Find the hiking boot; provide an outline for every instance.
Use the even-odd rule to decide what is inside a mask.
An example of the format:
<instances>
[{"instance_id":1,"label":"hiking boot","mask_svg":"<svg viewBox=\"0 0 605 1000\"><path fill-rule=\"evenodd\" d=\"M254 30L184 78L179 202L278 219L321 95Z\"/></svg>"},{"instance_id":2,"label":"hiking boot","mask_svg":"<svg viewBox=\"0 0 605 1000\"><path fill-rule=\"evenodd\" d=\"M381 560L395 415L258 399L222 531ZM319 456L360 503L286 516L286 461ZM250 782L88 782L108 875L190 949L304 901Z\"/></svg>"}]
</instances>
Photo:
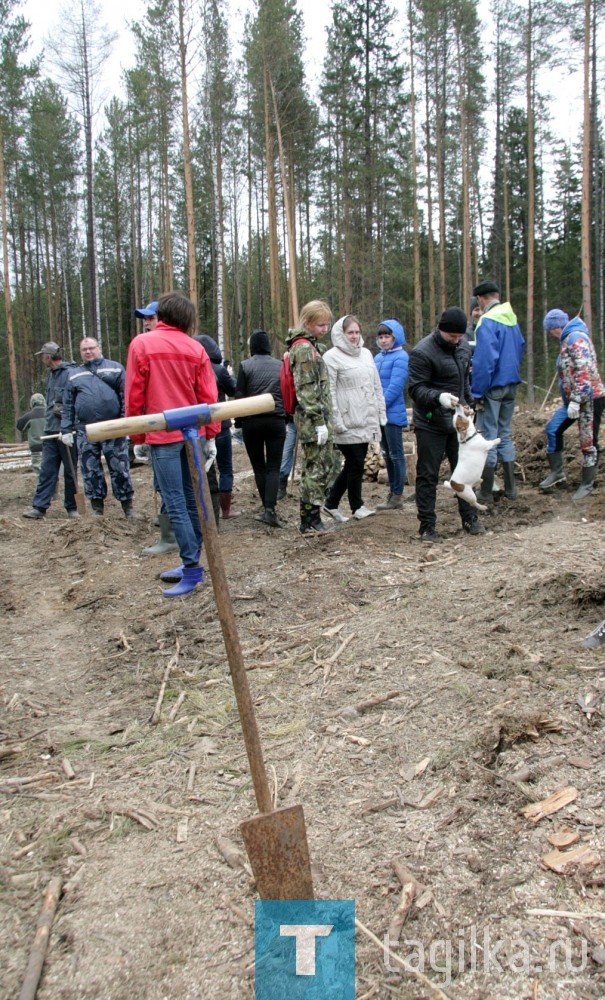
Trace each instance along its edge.
<instances>
[{"instance_id":1,"label":"hiking boot","mask_svg":"<svg viewBox=\"0 0 605 1000\"><path fill-rule=\"evenodd\" d=\"M428 528L421 531L420 539L422 543L434 544L438 544L442 543L443 539L438 533L435 528Z\"/></svg>"},{"instance_id":2,"label":"hiking boot","mask_svg":"<svg viewBox=\"0 0 605 1000\"><path fill-rule=\"evenodd\" d=\"M337 507L329 506L327 503L323 508L325 512L329 514L336 522L341 523L347 522L349 520L348 516L343 515Z\"/></svg>"},{"instance_id":3,"label":"hiking boot","mask_svg":"<svg viewBox=\"0 0 605 1000\"><path fill-rule=\"evenodd\" d=\"M285 527L283 523L277 516L275 509L266 508L262 517L262 523L266 524L272 527L279 528Z\"/></svg>"},{"instance_id":4,"label":"hiking boot","mask_svg":"<svg viewBox=\"0 0 605 1000\"><path fill-rule=\"evenodd\" d=\"M593 491L596 474L596 465L590 466L583 466L581 484L572 497L572 501L578 501L584 499Z\"/></svg>"},{"instance_id":5,"label":"hiking boot","mask_svg":"<svg viewBox=\"0 0 605 1000\"><path fill-rule=\"evenodd\" d=\"M539 489L545 491L553 487L558 484L566 481L564 469L564 455L563 451L558 451L553 453L547 454L548 463L551 471L546 478L539 483Z\"/></svg>"},{"instance_id":6,"label":"hiking boot","mask_svg":"<svg viewBox=\"0 0 605 1000\"><path fill-rule=\"evenodd\" d=\"M287 495L288 476L279 478L279 486L277 496L278 501L285 499Z\"/></svg>"},{"instance_id":7,"label":"hiking boot","mask_svg":"<svg viewBox=\"0 0 605 1000\"><path fill-rule=\"evenodd\" d=\"M70 509L66 511L66 514L69 519L78 519L80 518L80 514L77 509Z\"/></svg>"},{"instance_id":8,"label":"hiking boot","mask_svg":"<svg viewBox=\"0 0 605 1000\"><path fill-rule=\"evenodd\" d=\"M359 520L364 519L375 514L376 511L369 509L363 505L359 508L353 512L353 517Z\"/></svg>"},{"instance_id":9,"label":"hiking boot","mask_svg":"<svg viewBox=\"0 0 605 1000\"><path fill-rule=\"evenodd\" d=\"M28 519L37 520L42 519L46 516L46 511L35 507L31 507L31 508L23 512L22 516Z\"/></svg>"},{"instance_id":10,"label":"hiking boot","mask_svg":"<svg viewBox=\"0 0 605 1000\"><path fill-rule=\"evenodd\" d=\"M473 519L475 520L463 522L463 527L464 531L471 535L482 535L486 533L486 530L482 523L477 519Z\"/></svg>"},{"instance_id":11,"label":"hiking boot","mask_svg":"<svg viewBox=\"0 0 605 1000\"><path fill-rule=\"evenodd\" d=\"M386 510L403 509L403 497L401 494L397 495L390 493L389 494L386 501L377 505L376 509L377 511Z\"/></svg>"},{"instance_id":12,"label":"hiking boot","mask_svg":"<svg viewBox=\"0 0 605 1000\"><path fill-rule=\"evenodd\" d=\"M92 514L99 517L104 515L104 503L103 499L91 499L91 504Z\"/></svg>"},{"instance_id":13,"label":"hiking boot","mask_svg":"<svg viewBox=\"0 0 605 1000\"><path fill-rule=\"evenodd\" d=\"M326 533L335 529L331 526L325 525L320 516L320 509L318 505L312 505L301 501L300 507L301 515L301 522L299 528L300 533Z\"/></svg>"}]
</instances>

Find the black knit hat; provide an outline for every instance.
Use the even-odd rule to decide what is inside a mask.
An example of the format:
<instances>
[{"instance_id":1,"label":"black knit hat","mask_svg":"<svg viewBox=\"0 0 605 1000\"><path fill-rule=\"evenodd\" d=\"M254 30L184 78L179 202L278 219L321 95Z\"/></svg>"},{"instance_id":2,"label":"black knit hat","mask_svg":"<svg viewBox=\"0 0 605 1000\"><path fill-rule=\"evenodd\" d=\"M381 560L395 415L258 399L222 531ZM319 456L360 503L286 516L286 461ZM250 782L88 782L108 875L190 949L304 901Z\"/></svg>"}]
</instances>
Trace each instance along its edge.
<instances>
[{"instance_id":1,"label":"black knit hat","mask_svg":"<svg viewBox=\"0 0 605 1000\"><path fill-rule=\"evenodd\" d=\"M457 307L449 307L442 313L438 323L438 327L440 331L451 333L466 333L468 322L466 314L463 310Z\"/></svg>"},{"instance_id":2,"label":"black knit hat","mask_svg":"<svg viewBox=\"0 0 605 1000\"><path fill-rule=\"evenodd\" d=\"M251 355L260 354L271 354L271 344L268 334L262 330L255 330L252 334L249 341L250 353Z\"/></svg>"},{"instance_id":3,"label":"black knit hat","mask_svg":"<svg viewBox=\"0 0 605 1000\"><path fill-rule=\"evenodd\" d=\"M473 295L478 296L483 296L494 293L499 295L500 290L497 284L491 280L485 280L476 286L473 290Z\"/></svg>"}]
</instances>

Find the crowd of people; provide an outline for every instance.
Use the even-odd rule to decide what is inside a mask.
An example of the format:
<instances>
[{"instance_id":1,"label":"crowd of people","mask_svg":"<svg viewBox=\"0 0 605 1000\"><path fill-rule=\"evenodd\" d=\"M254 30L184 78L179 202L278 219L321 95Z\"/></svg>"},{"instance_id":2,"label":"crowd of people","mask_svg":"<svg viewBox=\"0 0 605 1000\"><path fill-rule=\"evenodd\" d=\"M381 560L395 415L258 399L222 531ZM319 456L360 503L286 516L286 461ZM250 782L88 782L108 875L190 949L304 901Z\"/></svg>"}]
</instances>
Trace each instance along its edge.
<instances>
[{"instance_id":1,"label":"crowd of people","mask_svg":"<svg viewBox=\"0 0 605 1000\"><path fill-rule=\"evenodd\" d=\"M506 499L516 501L515 448L511 428L525 342L510 302L501 302L497 283L487 279L474 288L468 316L459 306L446 308L432 331L407 352L403 325L396 319L382 319L374 329L375 355L364 344L361 322L353 313L334 320L329 305L320 299L307 303L286 340L287 370L296 396L290 410L285 404L284 359L274 353L268 332L255 329L248 342L249 356L240 364L236 379L214 338L196 333L196 307L183 295L173 291L134 311L145 327L130 343L126 368L104 356L96 338L84 337L80 344L81 365L64 360L58 343L47 341L37 353L48 372L45 396L34 394L17 427L28 436L38 472L37 489L25 517L36 521L45 517L64 466L64 505L69 518L79 517L76 502L78 463L92 514L102 518L108 489L101 459L105 459L114 496L128 518L135 518L128 438L90 443L84 427L90 423L269 393L274 397L274 411L242 417L239 424L261 504L256 519L271 528L285 527L278 511L298 449L300 461L300 533L321 534L350 519L362 520L380 511L402 509L407 478L403 434L408 425L406 391L411 401L416 449L415 501L421 542L440 543L435 517L440 466L446 457L452 472L458 462L459 444L454 419L457 406L474 413L476 430L495 445L487 451L478 498L488 514L493 513L496 466L501 464ZM581 319L554 308L544 317L544 328L561 344L557 363L562 403L545 426L549 472L539 488L547 492L565 481L563 434L574 423L578 423L583 479L573 499L583 500L594 487L599 451L598 440L605 395L589 330ZM131 438L132 445L148 449L159 506L160 541L144 550L150 556L178 550L182 564L159 575L173 586L163 591L170 598L191 592L204 577L201 563L202 529L182 431L157 430ZM199 430L216 522L241 516L233 507L232 421L207 424ZM369 443L379 441L388 477L388 496L373 511L363 501L363 476ZM462 528L471 535L483 535L486 526L475 507L457 497ZM322 342L330 330L332 345L328 350ZM339 509L346 495L350 516Z\"/></svg>"}]
</instances>

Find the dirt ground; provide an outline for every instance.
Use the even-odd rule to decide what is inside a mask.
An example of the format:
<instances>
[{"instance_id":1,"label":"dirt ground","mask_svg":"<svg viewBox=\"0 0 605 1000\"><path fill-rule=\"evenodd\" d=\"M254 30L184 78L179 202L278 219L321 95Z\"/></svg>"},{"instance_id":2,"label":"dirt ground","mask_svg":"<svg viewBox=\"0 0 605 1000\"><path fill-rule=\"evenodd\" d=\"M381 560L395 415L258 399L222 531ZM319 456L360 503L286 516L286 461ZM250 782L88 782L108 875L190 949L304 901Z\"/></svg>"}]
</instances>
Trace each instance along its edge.
<instances>
[{"instance_id":1,"label":"dirt ground","mask_svg":"<svg viewBox=\"0 0 605 1000\"><path fill-rule=\"evenodd\" d=\"M576 435L568 431L568 486L542 496L535 487L546 472L541 414L521 411L516 418L520 496L516 503L500 499L483 538L464 535L450 494L439 492L438 526L446 542L434 547L419 544L415 505L343 525L328 536L309 538L297 533L297 484L279 507L289 526L272 530L253 520L258 503L244 450L237 448L235 504L244 516L222 524L220 537L275 801L304 805L317 898L355 900L357 919L382 942L403 893L393 860L417 879L414 905L392 951L416 966L452 1000L534 1000L605 997L604 834L603 719L597 703L605 688L605 648L584 651L579 642L604 616L605 485L578 506L570 501L579 479ZM140 550L157 538L149 466L133 468L139 522L126 521L113 499L103 520L67 521L59 498L41 523L21 519L35 484L27 470L0 474L0 544L4 569L0 600L0 997L19 995L45 890L54 875L64 883L38 993L40 1000L251 999L254 991L254 888L238 825L257 811L210 583L176 602L163 599L158 574L176 559L143 557ZM356 998L423 1000L440 994L408 975L359 928L356 937ZM556 874L541 860L554 849L548 838L566 827L571 851L584 846L583 862ZM571 785L568 804L535 823L521 809ZM373 481L363 488L368 507L383 499L387 490ZM171 665L158 725L150 724L167 665ZM397 696L360 711L355 706L393 692Z\"/></svg>"}]
</instances>

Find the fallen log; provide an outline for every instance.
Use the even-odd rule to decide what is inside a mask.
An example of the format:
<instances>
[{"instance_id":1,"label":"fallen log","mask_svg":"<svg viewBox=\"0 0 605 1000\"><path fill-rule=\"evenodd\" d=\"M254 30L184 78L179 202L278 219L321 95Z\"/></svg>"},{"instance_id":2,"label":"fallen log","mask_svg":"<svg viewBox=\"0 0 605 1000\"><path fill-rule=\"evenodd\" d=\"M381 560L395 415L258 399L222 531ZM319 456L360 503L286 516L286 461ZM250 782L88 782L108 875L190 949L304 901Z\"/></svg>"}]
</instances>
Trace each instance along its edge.
<instances>
[{"instance_id":1,"label":"fallen log","mask_svg":"<svg viewBox=\"0 0 605 1000\"><path fill-rule=\"evenodd\" d=\"M55 876L49 883L44 898L42 909L39 916L33 945L30 954L25 976L18 1000L34 1000L38 989L49 940L51 928L62 891L62 879Z\"/></svg>"}]
</instances>

